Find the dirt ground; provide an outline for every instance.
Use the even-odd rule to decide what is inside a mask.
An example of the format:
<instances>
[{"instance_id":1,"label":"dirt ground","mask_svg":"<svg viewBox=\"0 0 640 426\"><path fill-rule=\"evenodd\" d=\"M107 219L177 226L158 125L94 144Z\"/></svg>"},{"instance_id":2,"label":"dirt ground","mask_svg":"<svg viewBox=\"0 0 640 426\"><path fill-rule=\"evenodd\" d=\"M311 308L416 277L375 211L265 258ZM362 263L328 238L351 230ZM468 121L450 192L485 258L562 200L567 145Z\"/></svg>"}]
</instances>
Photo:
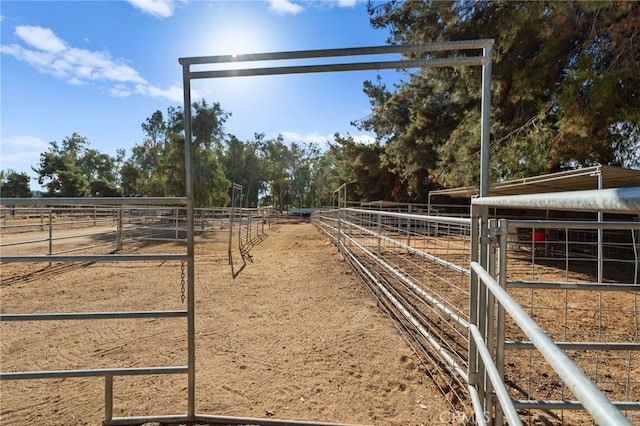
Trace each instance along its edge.
<instances>
[{"instance_id":1,"label":"dirt ground","mask_svg":"<svg viewBox=\"0 0 640 426\"><path fill-rule=\"evenodd\" d=\"M457 416L388 317L380 311L373 296L344 263L336 249L310 223L298 223L265 230L267 237L249 251L251 258L241 270L236 252L233 278L228 259L225 232L196 244L196 412L201 414L382 425L431 425L444 423ZM10 322L0 323L2 372L15 371L186 365L186 319L170 319ZM180 261L39 265L16 263L2 265L1 313L112 311L184 309ZM63 379L0 381L0 425L99 425L104 417L104 378L73 378ZM115 377L114 381L114 416L143 416L187 413L186 375ZM184 252L184 248L171 242L141 247L137 253Z\"/></svg>"}]
</instances>

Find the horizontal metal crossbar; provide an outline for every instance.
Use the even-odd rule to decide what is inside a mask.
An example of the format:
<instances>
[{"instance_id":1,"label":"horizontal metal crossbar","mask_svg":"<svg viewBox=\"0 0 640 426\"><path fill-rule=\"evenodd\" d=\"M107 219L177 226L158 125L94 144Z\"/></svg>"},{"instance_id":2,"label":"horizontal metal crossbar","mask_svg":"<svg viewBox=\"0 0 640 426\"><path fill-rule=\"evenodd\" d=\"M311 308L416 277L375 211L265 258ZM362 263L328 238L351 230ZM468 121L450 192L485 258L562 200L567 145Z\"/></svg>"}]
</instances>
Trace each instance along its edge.
<instances>
[{"instance_id":1,"label":"horizontal metal crossbar","mask_svg":"<svg viewBox=\"0 0 640 426\"><path fill-rule=\"evenodd\" d=\"M169 311L139 311L117 312L89 312L67 313L48 313L26 314L0 314L0 321L34 321L57 320L82 320L105 319L119 319L164 318L187 317L187 310L171 310Z\"/></svg>"},{"instance_id":2,"label":"horizontal metal crossbar","mask_svg":"<svg viewBox=\"0 0 640 426\"><path fill-rule=\"evenodd\" d=\"M584 409L583 404L578 401L568 401L560 400L556 401L552 400L513 400L513 404L516 409L528 409L551 410L555 409L574 410L580 410ZM633 401L623 402L618 401L613 403L613 405L620 410L640 410L640 402L631 402Z\"/></svg>"},{"instance_id":3,"label":"horizontal metal crossbar","mask_svg":"<svg viewBox=\"0 0 640 426\"><path fill-rule=\"evenodd\" d=\"M47 206L60 205L88 206L97 205L153 205L158 206L181 205L186 205L187 201L187 197L93 197L89 198L75 197L59 198L0 198L0 204L5 205L43 205Z\"/></svg>"},{"instance_id":4,"label":"horizontal metal crossbar","mask_svg":"<svg viewBox=\"0 0 640 426\"><path fill-rule=\"evenodd\" d=\"M526 281L507 281L507 287L512 288L550 289L573 290L602 291L638 291L638 285L634 284L615 284L593 283L581 283L559 282L548 282Z\"/></svg>"},{"instance_id":5,"label":"horizontal metal crossbar","mask_svg":"<svg viewBox=\"0 0 640 426\"><path fill-rule=\"evenodd\" d=\"M62 370L19 372L6 372L0 373L0 380L42 379L62 378L83 377L125 376L143 375L183 374L188 372L188 366L169 366L165 367L124 368L98 369Z\"/></svg>"},{"instance_id":6,"label":"horizontal metal crossbar","mask_svg":"<svg viewBox=\"0 0 640 426\"><path fill-rule=\"evenodd\" d=\"M188 57L179 58L179 63L183 65L210 64L241 62L320 58L390 54L399 53L399 54L442 51L480 49L493 45L494 39L482 39L480 40L456 41L402 45L391 45L351 48L324 49L247 54Z\"/></svg>"},{"instance_id":7,"label":"horizontal metal crossbar","mask_svg":"<svg viewBox=\"0 0 640 426\"><path fill-rule=\"evenodd\" d=\"M173 260L187 260L188 255L184 254L131 254L129 255L45 255L23 256L0 256L0 263L21 262L108 262L137 261L150 261Z\"/></svg>"},{"instance_id":8,"label":"horizontal metal crossbar","mask_svg":"<svg viewBox=\"0 0 640 426\"><path fill-rule=\"evenodd\" d=\"M556 340L555 345L564 350L609 350L632 351L640 351L640 343L608 342L557 342ZM535 349L533 342L521 341L505 341L505 347L511 349Z\"/></svg>"},{"instance_id":9,"label":"horizontal metal crossbar","mask_svg":"<svg viewBox=\"0 0 640 426\"><path fill-rule=\"evenodd\" d=\"M469 66L473 66L484 65L488 60L483 57L463 57L459 58L444 58L413 60L388 61L384 62L366 62L337 64L315 65L258 68L223 70L205 71L195 71L188 74L189 78L196 79L254 76L313 73L346 71L415 68L427 66L432 67Z\"/></svg>"},{"instance_id":10,"label":"horizontal metal crossbar","mask_svg":"<svg viewBox=\"0 0 640 426\"><path fill-rule=\"evenodd\" d=\"M588 221L577 221L541 220L510 220L509 224L514 226L521 225L526 225L541 229L553 229L557 228L568 229L619 229L625 230L634 229L640 229L640 223L626 222L616 222L612 221L608 222Z\"/></svg>"},{"instance_id":11,"label":"horizontal metal crossbar","mask_svg":"<svg viewBox=\"0 0 640 426\"><path fill-rule=\"evenodd\" d=\"M610 189L592 190L520 195L483 197L472 199L472 206L485 206L495 208L527 208L578 211L606 211L612 213L637 213L640 209L640 186Z\"/></svg>"},{"instance_id":12,"label":"horizontal metal crossbar","mask_svg":"<svg viewBox=\"0 0 640 426\"><path fill-rule=\"evenodd\" d=\"M247 425L280 426L348 426L347 424L339 423L328 423L313 421L303 421L266 418L241 417L233 416L197 415L191 417L178 415L158 416L132 417L115 417L109 420L105 420L102 424L106 426L125 425L139 425L148 423L173 424L210 424L233 425Z\"/></svg>"},{"instance_id":13,"label":"horizontal metal crossbar","mask_svg":"<svg viewBox=\"0 0 640 426\"><path fill-rule=\"evenodd\" d=\"M342 210L344 211L370 215L382 215L386 217L395 217L406 220L416 220L424 222L433 222L437 224L453 224L458 225L471 226L471 219L469 218L448 217L442 216L436 216L416 214L406 213L400 213L385 211L371 210L363 209L347 208Z\"/></svg>"}]
</instances>

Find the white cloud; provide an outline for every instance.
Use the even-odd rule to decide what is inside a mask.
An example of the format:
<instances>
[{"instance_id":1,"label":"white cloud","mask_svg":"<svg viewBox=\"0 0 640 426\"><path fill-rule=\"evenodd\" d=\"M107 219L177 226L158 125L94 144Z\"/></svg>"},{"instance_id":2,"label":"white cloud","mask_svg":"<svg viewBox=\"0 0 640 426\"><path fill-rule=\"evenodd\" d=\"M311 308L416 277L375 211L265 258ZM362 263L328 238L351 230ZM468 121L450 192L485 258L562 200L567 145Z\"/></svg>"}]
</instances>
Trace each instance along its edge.
<instances>
[{"instance_id":1,"label":"white cloud","mask_svg":"<svg viewBox=\"0 0 640 426\"><path fill-rule=\"evenodd\" d=\"M172 0L127 0L131 5L145 13L149 14L156 17L162 18L166 18L172 16L175 10L176 1Z\"/></svg>"},{"instance_id":2,"label":"white cloud","mask_svg":"<svg viewBox=\"0 0 640 426\"><path fill-rule=\"evenodd\" d=\"M314 133L303 134L289 131L279 132L285 141L290 143L294 142L298 143L315 144L322 148L327 148L329 143L334 143L335 141L334 134L322 135L314 132ZM372 144L376 141L373 136L365 134L359 135L342 135L342 137L352 137L355 142L365 144ZM272 137L277 137L277 135L272 135Z\"/></svg>"},{"instance_id":3,"label":"white cloud","mask_svg":"<svg viewBox=\"0 0 640 426\"><path fill-rule=\"evenodd\" d=\"M181 102L184 100L183 93L183 89L181 85L174 85L166 89L161 89L154 86L148 85L136 85L136 93L144 95L159 98L165 98L175 102ZM193 96L193 90L192 93Z\"/></svg>"},{"instance_id":4,"label":"white cloud","mask_svg":"<svg viewBox=\"0 0 640 426\"><path fill-rule=\"evenodd\" d=\"M36 151L22 151L20 152L7 154L3 153L0 169L4 170L13 169L11 170L22 171L24 168L24 164L28 165L37 164L41 153L47 151L45 150L40 152Z\"/></svg>"},{"instance_id":5,"label":"white cloud","mask_svg":"<svg viewBox=\"0 0 640 426\"><path fill-rule=\"evenodd\" d=\"M306 1L304 6L299 2L295 2L292 0L267 0L270 10L280 15L290 14L295 15L304 11L305 7L310 8L326 9L335 7L350 8L355 7L358 2L362 2L364 0L324 0Z\"/></svg>"},{"instance_id":6,"label":"white cloud","mask_svg":"<svg viewBox=\"0 0 640 426\"><path fill-rule=\"evenodd\" d=\"M299 4L293 2L289 0L269 0L269 9L275 12L280 15L291 14L295 15L304 11L304 7Z\"/></svg>"},{"instance_id":7,"label":"white cloud","mask_svg":"<svg viewBox=\"0 0 640 426\"><path fill-rule=\"evenodd\" d=\"M112 59L108 52L93 51L71 47L55 35L51 29L35 26L18 26L15 34L23 41L26 46L16 44L8 45L0 45L0 52L14 57L30 65L42 73L51 75L57 78L65 80L72 85L82 85L97 81L114 84L108 91L111 95L119 97L128 96L133 93L155 97L163 97L173 101L182 101L181 87L173 86L167 89L161 89L150 84L134 69L121 60Z\"/></svg>"},{"instance_id":8,"label":"white cloud","mask_svg":"<svg viewBox=\"0 0 640 426\"><path fill-rule=\"evenodd\" d=\"M369 135L363 134L361 135L352 135L352 137L356 142L369 145L375 143L376 139L373 136Z\"/></svg>"},{"instance_id":9,"label":"white cloud","mask_svg":"<svg viewBox=\"0 0 640 426\"><path fill-rule=\"evenodd\" d=\"M64 42L55 35L50 29L34 26L20 26L16 28L16 35L29 45L43 51L54 53L60 52L68 49Z\"/></svg>"},{"instance_id":10,"label":"white cloud","mask_svg":"<svg viewBox=\"0 0 640 426\"><path fill-rule=\"evenodd\" d=\"M10 138L2 138L2 146L3 150L6 148L15 148L20 149L29 148L33 148L47 150L48 144L43 141L39 138L34 136L26 135L21 136L17 136Z\"/></svg>"},{"instance_id":11,"label":"white cloud","mask_svg":"<svg viewBox=\"0 0 640 426\"><path fill-rule=\"evenodd\" d=\"M334 140L333 135L321 135L317 133L302 134L295 132L285 131L280 133L285 141L289 142L304 143L312 143L320 145L323 145L330 141L332 142Z\"/></svg>"},{"instance_id":12,"label":"white cloud","mask_svg":"<svg viewBox=\"0 0 640 426\"><path fill-rule=\"evenodd\" d=\"M0 169L5 170L12 169L19 173L24 172L31 173L30 165L38 164L40 158L40 154L47 151L49 145L39 138L34 136L26 135L22 135L8 138L2 137L0 144Z\"/></svg>"},{"instance_id":13,"label":"white cloud","mask_svg":"<svg viewBox=\"0 0 640 426\"><path fill-rule=\"evenodd\" d=\"M358 0L338 0L338 3L339 7L354 7L356 4Z\"/></svg>"}]
</instances>

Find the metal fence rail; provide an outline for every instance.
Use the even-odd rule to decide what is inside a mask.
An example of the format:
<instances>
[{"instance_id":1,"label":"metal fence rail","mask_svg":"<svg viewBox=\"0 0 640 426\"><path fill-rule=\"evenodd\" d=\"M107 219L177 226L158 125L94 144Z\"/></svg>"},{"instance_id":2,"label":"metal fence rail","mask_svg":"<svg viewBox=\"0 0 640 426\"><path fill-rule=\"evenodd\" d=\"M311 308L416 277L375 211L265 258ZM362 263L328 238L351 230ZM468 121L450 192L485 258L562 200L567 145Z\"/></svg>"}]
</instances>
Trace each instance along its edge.
<instances>
[{"instance_id":1,"label":"metal fence rail","mask_svg":"<svg viewBox=\"0 0 640 426\"><path fill-rule=\"evenodd\" d=\"M515 201L487 197L474 200L472 219L453 218L383 211L343 208L318 212L312 216L313 223L336 244L346 259L378 299L382 308L394 319L410 344L431 363L430 370L439 373L436 381L444 392L454 396L449 400L471 401L478 423L519 424L521 418L514 418L515 409L523 410L521 417L533 421L536 412L561 418L565 410L572 410L571 418L578 422L594 419L602 424L629 424L630 420L640 421L640 342L640 289L638 283L640 222L515 221L491 220L481 230L483 207L521 206ZM625 189L558 195L553 203L548 203L548 193L541 197L544 209L587 210L606 207L608 212L638 214L638 190ZM596 260L576 255L575 250L565 249L579 243L570 239L577 234L565 232L562 239L543 240L533 237L535 231L580 230L597 236L612 232L627 234L624 250L608 251L610 247L619 248L620 243L601 239L595 242ZM519 228L529 229L523 240ZM577 204L577 199L587 199L584 205Z\"/></svg>"},{"instance_id":2,"label":"metal fence rail","mask_svg":"<svg viewBox=\"0 0 640 426\"><path fill-rule=\"evenodd\" d=\"M186 209L180 206L127 204L120 204L115 206L95 205L74 206L70 205L15 207L0 207L2 217L0 249L4 255L27 250L33 253L56 255L80 251L95 253L105 253L154 241L166 241L185 240L187 231L186 220ZM195 209L194 225L196 234L203 240L213 240L224 237L223 233L228 232L232 210L229 206L219 208L201 208ZM259 209L247 209L240 217L250 215L257 224L258 217L263 218L266 224L270 225L270 210L265 208ZM97 242L90 246L83 244L81 248L74 242L79 239L90 237ZM251 225L249 240L255 239L261 228ZM18 234L28 233L31 237L26 239ZM79 232L68 233L71 229ZM246 230L242 235L247 238ZM23 246L21 251L17 246Z\"/></svg>"},{"instance_id":3,"label":"metal fence rail","mask_svg":"<svg viewBox=\"0 0 640 426\"><path fill-rule=\"evenodd\" d=\"M113 376L141 375L188 374L194 369L192 364L183 366L102 368L97 368L39 371L0 371L0 380L13 380L79 377L105 377L105 420L110 421L113 416ZM116 312L66 312L32 313L24 314L3 312L0 316L0 322L46 321L135 319L156 318L188 318L192 313L188 310L157 310ZM4 245L3 252L0 258L0 264L19 262L59 262L63 263L74 262L143 262L163 260L185 262L189 260L187 253L141 254L87 254L77 255L55 254L29 255L6 255L8 245ZM127 199L90 199L97 205L114 205L108 209L101 209L101 211L117 212L118 219L117 244L115 238L107 244L121 245L123 239L123 210L128 206L148 205L152 202L148 199L125 198ZM0 203L4 205L43 205L50 213L54 210L61 211L74 201L67 199L1 199ZM161 206L184 205L185 198L152 199ZM55 240L52 236L54 226L50 220L49 231L49 253L51 253L51 243ZM191 350L194 343L192 339L188 339L186 351ZM57 227L68 225L68 221L56 222ZM88 201L75 200L79 204ZM20 210L24 212L30 209Z\"/></svg>"},{"instance_id":4,"label":"metal fence rail","mask_svg":"<svg viewBox=\"0 0 640 426\"><path fill-rule=\"evenodd\" d=\"M315 213L312 217L313 223L334 241L388 313L398 320L398 324L410 345L423 356L437 378L436 382L443 392L451 394L451 401L467 399L467 364L469 295L468 290L469 270L462 266L470 256L469 232L471 223L469 219L449 218L360 209L344 208Z\"/></svg>"},{"instance_id":5,"label":"metal fence rail","mask_svg":"<svg viewBox=\"0 0 640 426\"><path fill-rule=\"evenodd\" d=\"M638 275L639 261L637 244L640 222L534 221L501 220L499 225L490 225L487 234L497 242L499 265L489 268L489 275L500 279L501 286L535 324L544 326L545 335L553 344L553 351L539 349L541 338L534 338L513 326L513 317L504 318L503 306L499 303L495 332L486 334L487 343L496 345L496 362L511 387L514 406L523 409L584 410L600 424L628 424L629 420L640 421L640 377L636 367L640 362L640 344L638 338L640 318ZM640 188L629 188L536 195L524 197L495 197L473 200L473 214L479 218L481 206L507 208L534 208L573 211L597 211L628 215L631 219L639 213ZM577 253L571 247L584 241L572 241L571 236L580 235L566 230L581 230L598 236L595 249L596 258ZM611 242L601 237L612 231L628 233L630 244L620 257L604 256ZM523 241L514 230L524 226L541 233L546 238L533 238ZM564 375L566 369L579 368L588 378L588 383L582 383L578 374ZM485 277L478 282L480 294L485 285L493 297L497 292ZM629 419L619 418L614 407L625 411ZM590 418L573 414L573 418L584 422ZM493 322L488 314L484 320L487 325ZM550 355L562 348L561 355ZM547 361L554 369L544 368ZM559 231L563 232L563 238L557 238ZM612 402L602 400L605 394ZM557 235L547 241L548 235Z\"/></svg>"},{"instance_id":6,"label":"metal fence rail","mask_svg":"<svg viewBox=\"0 0 640 426\"><path fill-rule=\"evenodd\" d=\"M54 222L58 225L63 225L69 227L97 226L100 224L114 224L116 217L112 208L99 206L57 206L55 209L50 207L46 208L38 207L15 207L0 206L0 233L27 231L30 232L37 230L43 231Z\"/></svg>"}]
</instances>

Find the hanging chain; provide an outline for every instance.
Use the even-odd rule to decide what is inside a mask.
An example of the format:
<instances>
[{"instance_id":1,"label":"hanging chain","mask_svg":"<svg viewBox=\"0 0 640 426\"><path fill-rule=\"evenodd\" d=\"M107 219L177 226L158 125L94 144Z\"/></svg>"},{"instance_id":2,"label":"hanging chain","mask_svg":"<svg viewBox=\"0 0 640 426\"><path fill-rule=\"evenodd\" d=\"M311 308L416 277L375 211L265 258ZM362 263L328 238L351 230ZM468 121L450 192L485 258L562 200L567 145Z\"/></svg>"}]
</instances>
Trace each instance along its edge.
<instances>
[{"instance_id":1,"label":"hanging chain","mask_svg":"<svg viewBox=\"0 0 640 426\"><path fill-rule=\"evenodd\" d=\"M185 266L184 261L181 261L181 302L184 303L185 301Z\"/></svg>"}]
</instances>

